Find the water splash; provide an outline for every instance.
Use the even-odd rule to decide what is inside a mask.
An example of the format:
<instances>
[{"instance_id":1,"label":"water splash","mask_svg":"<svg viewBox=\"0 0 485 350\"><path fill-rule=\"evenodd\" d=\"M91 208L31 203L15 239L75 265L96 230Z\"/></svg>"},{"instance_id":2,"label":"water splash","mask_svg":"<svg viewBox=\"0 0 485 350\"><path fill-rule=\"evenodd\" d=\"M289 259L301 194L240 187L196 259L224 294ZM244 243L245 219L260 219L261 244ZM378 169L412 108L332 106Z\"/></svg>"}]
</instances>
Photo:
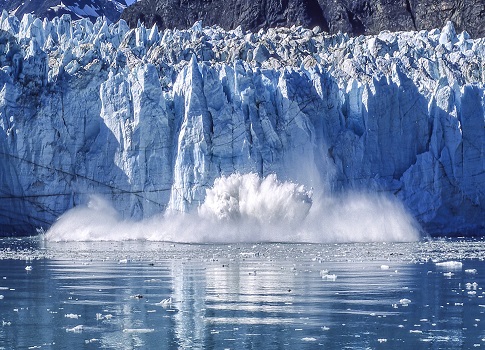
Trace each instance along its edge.
<instances>
[{"instance_id":1,"label":"water splash","mask_svg":"<svg viewBox=\"0 0 485 350\"><path fill-rule=\"evenodd\" d=\"M75 208L62 215L46 234L46 239L53 240L95 241L100 240L135 240L139 239L193 243L270 242L343 242L414 241L420 239L420 230L415 220L397 200L383 195L351 192L334 196L324 192L315 197L313 191L293 182L279 181L274 174L261 179L255 174L234 174L216 179L213 187L207 190L205 202L194 213L166 213L138 222L122 219L110 203L97 196L92 196L87 205Z\"/></svg>"}]
</instances>

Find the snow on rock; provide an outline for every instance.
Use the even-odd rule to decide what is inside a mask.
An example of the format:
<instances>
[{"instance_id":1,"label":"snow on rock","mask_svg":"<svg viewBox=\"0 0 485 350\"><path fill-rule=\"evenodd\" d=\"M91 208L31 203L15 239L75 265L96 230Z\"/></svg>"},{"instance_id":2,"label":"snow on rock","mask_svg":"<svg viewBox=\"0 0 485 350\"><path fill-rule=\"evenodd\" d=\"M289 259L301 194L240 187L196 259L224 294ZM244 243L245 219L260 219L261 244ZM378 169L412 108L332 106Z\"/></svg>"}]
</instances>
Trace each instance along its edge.
<instances>
[{"instance_id":1,"label":"snow on rock","mask_svg":"<svg viewBox=\"0 0 485 350\"><path fill-rule=\"evenodd\" d=\"M247 34L239 28L229 31L196 23L192 29L158 31L157 27L129 29L124 20L111 25L100 19L94 24L87 20L72 21L68 16L41 21L28 14L21 20L3 13L0 18L0 177L2 189L0 196L0 220L4 233L32 233L34 227L47 226L68 209L86 201L88 194L97 193L112 201L123 217L144 218L166 210L189 211L199 207L217 178L235 173L266 175L275 174L283 181L292 181L321 192L321 187L336 192L351 188L395 194L430 233L478 233L485 229L485 136L484 125L485 39L471 40L466 33L457 34L450 23L441 30L396 33L384 32L375 36L350 38L344 34L330 35L297 27L262 30Z\"/></svg>"}]
</instances>

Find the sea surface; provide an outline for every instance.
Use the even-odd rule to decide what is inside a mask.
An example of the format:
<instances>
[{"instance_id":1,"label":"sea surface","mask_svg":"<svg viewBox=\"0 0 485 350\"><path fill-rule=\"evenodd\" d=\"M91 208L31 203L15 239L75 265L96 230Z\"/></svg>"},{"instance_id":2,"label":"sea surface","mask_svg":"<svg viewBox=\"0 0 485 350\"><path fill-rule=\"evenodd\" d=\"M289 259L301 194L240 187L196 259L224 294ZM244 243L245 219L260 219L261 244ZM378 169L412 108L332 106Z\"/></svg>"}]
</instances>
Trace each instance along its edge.
<instances>
[{"instance_id":1,"label":"sea surface","mask_svg":"<svg viewBox=\"0 0 485 350\"><path fill-rule=\"evenodd\" d=\"M0 239L0 349L299 349L471 349L485 346L485 242L481 240L430 240L412 243L322 244L249 244L215 245L176 244L139 241L113 242L51 242L36 237L23 239Z\"/></svg>"}]
</instances>

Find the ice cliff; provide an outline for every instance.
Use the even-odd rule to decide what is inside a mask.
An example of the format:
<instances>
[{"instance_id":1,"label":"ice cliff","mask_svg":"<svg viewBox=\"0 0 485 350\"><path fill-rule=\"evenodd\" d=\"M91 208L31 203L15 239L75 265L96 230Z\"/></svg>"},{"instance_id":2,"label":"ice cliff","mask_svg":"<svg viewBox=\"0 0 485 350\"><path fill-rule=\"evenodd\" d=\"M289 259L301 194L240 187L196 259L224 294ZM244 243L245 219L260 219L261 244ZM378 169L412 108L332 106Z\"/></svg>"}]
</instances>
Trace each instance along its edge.
<instances>
[{"instance_id":1,"label":"ice cliff","mask_svg":"<svg viewBox=\"0 0 485 350\"><path fill-rule=\"evenodd\" d=\"M298 27L271 29L254 33L194 25L191 29L158 31L157 27L129 29L124 21L109 25L100 19L94 24L86 19L72 22L68 16L43 21L26 14L21 21L5 12L0 17L0 222L3 233L33 233L35 227L48 227L60 214L86 200L87 194L98 193L111 200L124 217L143 218L168 209L186 212L202 203L208 189L220 175L255 173L263 177L272 174L318 190L322 186L335 193L351 188L389 193L399 198L430 234L485 233L485 134L484 125L485 39L470 39L466 32L457 34L450 23L441 30L393 33L385 31L375 36L349 38L346 34L326 35L317 28L309 30Z\"/></svg>"}]
</instances>

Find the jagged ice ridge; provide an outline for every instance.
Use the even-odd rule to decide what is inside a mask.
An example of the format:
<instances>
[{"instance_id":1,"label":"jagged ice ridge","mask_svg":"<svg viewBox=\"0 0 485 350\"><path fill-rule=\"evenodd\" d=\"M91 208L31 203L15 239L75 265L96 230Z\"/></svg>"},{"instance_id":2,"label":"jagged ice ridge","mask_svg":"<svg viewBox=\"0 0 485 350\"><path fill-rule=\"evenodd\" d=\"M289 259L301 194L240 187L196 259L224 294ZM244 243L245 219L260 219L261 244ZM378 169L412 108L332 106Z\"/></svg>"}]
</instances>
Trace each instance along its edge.
<instances>
[{"instance_id":1,"label":"jagged ice ridge","mask_svg":"<svg viewBox=\"0 0 485 350\"><path fill-rule=\"evenodd\" d=\"M72 22L69 16L44 21L26 14L21 21L5 12L0 17L0 184L0 223L4 232L30 233L34 227L47 227L64 211L86 200L88 194L99 193L112 200L123 217L145 218L168 209L187 212L203 203L207 190L220 175L255 173L262 177L271 174L312 188L322 187L331 192L360 189L390 193L402 201L428 232L435 234L485 232L485 138L484 123L485 39L470 39L465 31L458 35L450 23L441 30L393 33L385 31L375 36L349 38L346 34L327 35L317 28L310 30L299 27L270 29L248 34L239 29L227 31L197 23L189 30L130 29L123 20L109 25L101 19L94 24L86 19Z\"/></svg>"}]
</instances>

